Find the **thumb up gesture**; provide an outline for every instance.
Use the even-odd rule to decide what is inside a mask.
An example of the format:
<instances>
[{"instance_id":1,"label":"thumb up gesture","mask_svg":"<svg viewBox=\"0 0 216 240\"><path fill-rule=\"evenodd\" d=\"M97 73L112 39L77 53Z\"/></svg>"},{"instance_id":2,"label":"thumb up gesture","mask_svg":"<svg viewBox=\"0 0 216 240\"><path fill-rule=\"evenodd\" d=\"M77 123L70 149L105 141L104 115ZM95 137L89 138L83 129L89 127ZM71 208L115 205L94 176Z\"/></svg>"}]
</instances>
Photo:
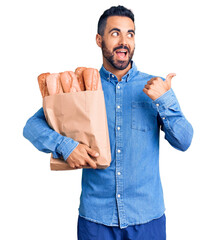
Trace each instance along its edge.
<instances>
[{"instance_id":1,"label":"thumb up gesture","mask_svg":"<svg viewBox=\"0 0 216 240\"><path fill-rule=\"evenodd\" d=\"M149 97L153 100L156 100L158 98L171 88L171 82L173 77L177 75L175 73L171 73L169 74L168 74L164 82L160 77L151 78L153 79L149 80L143 89L143 92Z\"/></svg>"}]
</instances>

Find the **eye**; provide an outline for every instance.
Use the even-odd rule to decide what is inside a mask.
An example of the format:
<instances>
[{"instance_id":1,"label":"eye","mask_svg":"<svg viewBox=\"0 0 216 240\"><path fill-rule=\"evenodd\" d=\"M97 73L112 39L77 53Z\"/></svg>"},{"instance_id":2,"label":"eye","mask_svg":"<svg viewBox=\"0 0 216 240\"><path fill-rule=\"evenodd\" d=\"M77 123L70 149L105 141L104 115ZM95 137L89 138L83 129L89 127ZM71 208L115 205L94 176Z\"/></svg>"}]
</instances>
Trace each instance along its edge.
<instances>
[{"instance_id":1,"label":"eye","mask_svg":"<svg viewBox=\"0 0 216 240\"><path fill-rule=\"evenodd\" d=\"M112 36L116 36L114 37L118 36L118 32L114 32L113 31Z\"/></svg>"},{"instance_id":2,"label":"eye","mask_svg":"<svg viewBox=\"0 0 216 240\"><path fill-rule=\"evenodd\" d=\"M129 33L128 36L130 38L134 37L133 36L133 33Z\"/></svg>"}]
</instances>

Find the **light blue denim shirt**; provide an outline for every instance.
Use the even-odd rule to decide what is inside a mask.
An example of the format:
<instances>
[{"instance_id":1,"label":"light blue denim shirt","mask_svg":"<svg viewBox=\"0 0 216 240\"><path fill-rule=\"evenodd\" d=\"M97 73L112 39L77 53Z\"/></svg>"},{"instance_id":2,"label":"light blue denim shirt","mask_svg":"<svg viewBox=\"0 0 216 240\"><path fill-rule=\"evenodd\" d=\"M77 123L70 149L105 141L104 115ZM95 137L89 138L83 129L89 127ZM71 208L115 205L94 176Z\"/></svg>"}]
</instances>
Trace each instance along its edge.
<instances>
[{"instance_id":1,"label":"light blue denim shirt","mask_svg":"<svg viewBox=\"0 0 216 240\"><path fill-rule=\"evenodd\" d=\"M130 225L142 224L162 216L165 210L163 194L159 170L159 141L160 127L165 133L165 139L175 148L184 152L190 146L193 134L193 128L183 115L176 97L172 89L171 89L154 101L149 98L143 91L143 89L148 80L155 76L138 71L133 61L132 67L119 83L117 77L107 70L102 66L100 70L101 81L104 94L109 132L111 152L111 163L109 167L105 169L82 169L82 190L80 198L79 215L91 221L110 226L120 226L120 228L124 228ZM65 160L79 143L72 139L65 137L55 132L47 125L42 107L36 114L27 121L23 134L29 140L40 150L44 152L52 152L55 157L63 156Z\"/></svg>"}]
</instances>

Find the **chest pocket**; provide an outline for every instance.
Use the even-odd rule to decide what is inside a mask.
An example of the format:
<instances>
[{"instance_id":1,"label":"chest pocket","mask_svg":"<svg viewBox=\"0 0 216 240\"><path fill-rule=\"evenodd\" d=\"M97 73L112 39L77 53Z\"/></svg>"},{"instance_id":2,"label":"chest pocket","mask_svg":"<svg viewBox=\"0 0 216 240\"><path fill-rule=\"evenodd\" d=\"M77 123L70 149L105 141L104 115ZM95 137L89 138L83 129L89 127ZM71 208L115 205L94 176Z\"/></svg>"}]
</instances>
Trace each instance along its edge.
<instances>
[{"instance_id":1,"label":"chest pocket","mask_svg":"<svg viewBox=\"0 0 216 240\"><path fill-rule=\"evenodd\" d=\"M132 102L132 122L131 126L133 130L134 129L146 132L151 130L157 127L157 110L152 107L151 103L143 102Z\"/></svg>"}]
</instances>

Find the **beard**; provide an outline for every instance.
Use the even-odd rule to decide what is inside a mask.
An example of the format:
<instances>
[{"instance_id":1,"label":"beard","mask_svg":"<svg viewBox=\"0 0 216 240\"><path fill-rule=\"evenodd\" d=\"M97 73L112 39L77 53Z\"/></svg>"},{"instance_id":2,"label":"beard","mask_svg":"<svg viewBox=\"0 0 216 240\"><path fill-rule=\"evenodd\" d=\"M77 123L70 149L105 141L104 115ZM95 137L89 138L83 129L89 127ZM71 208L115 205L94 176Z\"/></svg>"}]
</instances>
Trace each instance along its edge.
<instances>
[{"instance_id":1,"label":"beard","mask_svg":"<svg viewBox=\"0 0 216 240\"><path fill-rule=\"evenodd\" d=\"M115 68L119 70L123 70L126 69L131 62L134 53L135 47L131 52L128 47L122 45L113 49L113 52L109 51L103 39L102 42L102 53L104 58ZM114 57L114 51L118 49L127 49L128 59L127 61L116 60L115 62Z\"/></svg>"}]
</instances>

